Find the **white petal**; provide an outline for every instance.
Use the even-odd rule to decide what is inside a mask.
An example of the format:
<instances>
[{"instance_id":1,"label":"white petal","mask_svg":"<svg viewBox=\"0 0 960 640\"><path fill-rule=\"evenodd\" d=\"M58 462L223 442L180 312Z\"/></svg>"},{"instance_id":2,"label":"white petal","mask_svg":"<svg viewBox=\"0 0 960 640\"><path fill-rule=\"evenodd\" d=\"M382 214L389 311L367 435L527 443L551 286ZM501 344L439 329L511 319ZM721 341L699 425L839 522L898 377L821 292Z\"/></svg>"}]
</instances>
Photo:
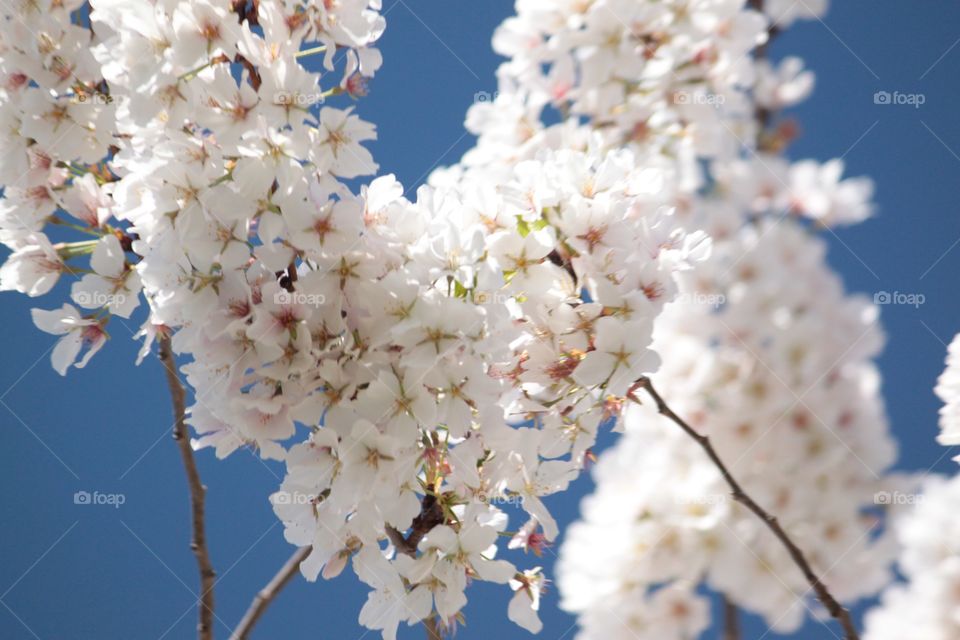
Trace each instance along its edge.
<instances>
[{"instance_id":1,"label":"white petal","mask_svg":"<svg viewBox=\"0 0 960 640\"><path fill-rule=\"evenodd\" d=\"M542 629L543 625L539 618L533 602L525 591L521 589L516 592L510 602L508 608L508 618L518 625L532 633L539 633Z\"/></svg>"},{"instance_id":2,"label":"white petal","mask_svg":"<svg viewBox=\"0 0 960 640\"><path fill-rule=\"evenodd\" d=\"M57 343L51 355L51 361L54 369L61 375L66 375L66 372L70 365L74 363L82 347L83 340L79 333L74 332L62 337Z\"/></svg>"}]
</instances>

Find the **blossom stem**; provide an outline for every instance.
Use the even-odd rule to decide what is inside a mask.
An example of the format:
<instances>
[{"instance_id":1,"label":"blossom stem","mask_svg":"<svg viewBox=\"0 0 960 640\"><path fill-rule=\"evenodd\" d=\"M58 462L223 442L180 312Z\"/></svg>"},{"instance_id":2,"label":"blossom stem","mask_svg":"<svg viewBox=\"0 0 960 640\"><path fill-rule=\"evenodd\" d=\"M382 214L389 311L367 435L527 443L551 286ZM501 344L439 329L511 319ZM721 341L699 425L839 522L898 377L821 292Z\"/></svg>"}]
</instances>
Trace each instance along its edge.
<instances>
[{"instance_id":1,"label":"blossom stem","mask_svg":"<svg viewBox=\"0 0 960 640\"><path fill-rule=\"evenodd\" d=\"M295 56L297 58L309 56L314 54L319 53L326 51L326 46L318 46L316 47L300 51L297 52Z\"/></svg>"},{"instance_id":2,"label":"blossom stem","mask_svg":"<svg viewBox=\"0 0 960 640\"><path fill-rule=\"evenodd\" d=\"M265 587L258 592L241 621L230 636L230 640L246 640L253 628L265 611L283 588L287 585L299 569L301 563L311 551L311 547L305 546L296 550L273 578L268 583Z\"/></svg>"},{"instance_id":3,"label":"blossom stem","mask_svg":"<svg viewBox=\"0 0 960 640\"><path fill-rule=\"evenodd\" d=\"M723 640L741 640L741 633L739 615L739 611L735 603L732 602L726 594L721 594L721 596L724 612L724 623Z\"/></svg>"},{"instance_id":4,"label":"blossom stem","mask_svg":"<svg viewBox=\"0 0 960 640\"><path fill-rule=\"evenodd\" d=\"M200 576L201 589L199 596L198 624L197 628L199 640L213 640L214 595L215 573L210 559L205 532L205 498L206 488L202 483L193 454L185 419L186 411L186 392L178 374L169 336L162 336L159 341L159 358L164 367L171 398L175 419L173 437L179 448L187 477L192 513L193 534L190 546L195 556Z\"/></svg>"},{"instance_id":5,"label":"blossom stem","mask_svg":"<svg viewBox=\"0 0 960 640\"><path fill-rule=\"evenodd\" d=\"M217 56L205 63L197 67L178 76L178 81L182 80L186 80L188 81L192 79L199 73L207 68L219 63L229 62L229 58L222 54Z\"/></svg>"},{"instance_id":6,"label":"blossom stem","mask_svg":"<svg viewBox=\"0 0 960 640\"><path fill-rule=\"evenodd\" d=\"M759 518L784 546L794 563L800 570L821 603L832 617L838 621L843 629L845 640L860 640L848 610L837 601L812 568L803 552L784 530L777 519L757 503L751 496L747 494L718 455L711 443L709 437L698 432L672 410L654 387L650 379L645 376L635 382L628 395L635 398L632 394L636 389L644 389L654 401L659 413L676 424L700 446L720 472L730 489L733 499L744 506Z\"/></svg>"},{"instance_id":7,"label":"blossom stem","mask_svg":"<svg viewBox=\"0 0 960 640\"><path fill-rule=\"evenodd\" d=\"M438 620L434 615L423 620L423 624L425 628L427 640L443 640L439 629Z\"/></svg>"},{"instance_id":8,"label":"blossom stem","mask_svg":"<svg viewBox=\"0 0 960 640\"><path fill-rule=\"evenodd\" d=\"M59 243L54 246L59 256L64 260L91 254L100 241L98 240L88 240L68 243Z\"/></svg>"},{"instance_id":9,"label":"blossom stem","mask_svg":"<svg viewBox=\"0 0 960 640\"><path fill-rule=\"evenodd\" d=\"M83 227L53 216L47 219L50 224L62 226L72 229L79 232L99 238L102 234L95 230L89 227Z\"/></svg>"}]
</instances>

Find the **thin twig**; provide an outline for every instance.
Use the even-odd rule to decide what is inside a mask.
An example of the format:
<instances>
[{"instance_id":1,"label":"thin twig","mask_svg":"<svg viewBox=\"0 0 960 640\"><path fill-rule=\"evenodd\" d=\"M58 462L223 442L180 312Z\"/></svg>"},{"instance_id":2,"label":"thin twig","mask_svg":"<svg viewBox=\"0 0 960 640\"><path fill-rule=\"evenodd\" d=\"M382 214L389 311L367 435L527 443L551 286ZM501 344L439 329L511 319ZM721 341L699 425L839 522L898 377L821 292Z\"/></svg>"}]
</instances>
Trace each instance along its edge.
<instances>
[{"instance_id":1,"label":"thin twig","mask_svg":"<svg viewBox=\"0 0 960 640\"><path fill-rule=\"evenodd\" d=\"M310 552L311 547L307 546L297 549L278 572L263 589L258 592L241 621L232 634L229 640L245 640L262 615L279 593L290 581L298 571L301 563Z\"/></svg>"},{"instance_id":2,"label":"thin twig","mask_svg":"<svg viewBox=\"0 0 960 640\"><path fill-rule=\"evenodd\" d=\"M178 375L169 337L164 335L159 341L159 357L164 367L168 386L170 391L175 421L173 432L173 438L178 445L187 477L192 513L192 538L190 546L195 556L200 576L200 588L197 632L199 640L213 640L214 588L216 574L211 563L205 533L205 497L206 487L202 484L193 454L186 423L186 393Z\"/></svg>"},{"instance_id":3,"label":"thin twig","mask_svg":"<svg viewBox=\"0 0 960 640\"><path fill-rule=\"evenodd\" d=\"M696 441L722 475L731 490L733 499L743 505L763 521L787 550L794 563L801 571L820 601L832 617L840 623L844 631L846 640L859 640L858 634L848 611L836 600L813 570L801 549L797 546L781 526L776 518L768 512L746 493L720 458L707 436L700 434L674 412L656 390L648 377L642 377L633 386L628 395L635 399L631 392L641 388L645 390L656 403L658 412L669 419L684 430L692 439Z\"/></svg>"},{"instance_id":4,"label":"thin twig","mask_svg":"<svg viewBox=\"0 0 960 640\"><path fill-rule=\"evenodd\" d=\"M725 594L721 594L721 597L724 610L724 615L723 640L741 640L741 635L739 615L739 611L736 605Z\"/></svg>"}]
</instances>

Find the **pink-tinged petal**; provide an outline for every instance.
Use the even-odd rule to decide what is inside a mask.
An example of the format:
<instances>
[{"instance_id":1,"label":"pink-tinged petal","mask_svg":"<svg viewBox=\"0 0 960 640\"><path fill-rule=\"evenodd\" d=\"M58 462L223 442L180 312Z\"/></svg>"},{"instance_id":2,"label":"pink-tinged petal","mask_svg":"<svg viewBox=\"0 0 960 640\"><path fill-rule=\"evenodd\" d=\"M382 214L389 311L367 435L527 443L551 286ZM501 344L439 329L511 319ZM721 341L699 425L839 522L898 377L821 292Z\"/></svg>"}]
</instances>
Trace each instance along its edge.
<instances>
[{"instance_id":1,"label":"pink-tinged petal","mask_svg":"<svg viewBox=\"0 0 960 640\"><path fill-rule=\"evenodd\" d=\"M80 369L84 368L94 355L105 345L107 338L105 334L97 327L91 326L89 331L85 331L83 335L83 342L87 345L87 350L82 359L75 364L76 368Z\"/></svg>"},{"instance_id":2,"label":"pink-tinged petal","mask_svg":"<svg viewBox=\"0 0 960 640\"><path fill-rule=\"evenodd\" d=\"M544 537L549 541L553 541L559 533L558 525L543 503L538 497L529 494L524 496L523 507L528 514L540 522L544 533Z\"/></svg>"},{"instance_id":3,"label":"pink-tinged petal","mask_svg":"<svg viewBox=\"0 0 960 640\"><path fill-rule=\"evenodd\" d=\"M350 551L342 550L329 559L325 565L321 573L322 577L326 580L329 580L338 576L346 566L348 561L351 556Z\"/></svg>"}]
</instances>

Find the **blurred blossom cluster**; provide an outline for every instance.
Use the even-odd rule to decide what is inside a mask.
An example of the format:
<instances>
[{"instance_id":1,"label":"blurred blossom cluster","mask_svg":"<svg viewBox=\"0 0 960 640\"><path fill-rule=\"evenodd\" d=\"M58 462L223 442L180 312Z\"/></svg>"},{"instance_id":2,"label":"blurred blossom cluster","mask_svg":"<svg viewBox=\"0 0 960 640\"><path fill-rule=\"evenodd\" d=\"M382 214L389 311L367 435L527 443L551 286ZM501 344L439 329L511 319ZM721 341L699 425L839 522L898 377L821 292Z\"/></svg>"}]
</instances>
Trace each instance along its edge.
<instances>
[{"instance_id":1,"label":"blurred blossom cluster","mask_svg":"<svg viewBox=\"0 0 960 640\"><path fill-rule=\"evenodd\" d=\"M919 487L924 492L917 497L916 506L901 514L896 523L896 534L900 547L899 570L907 580L907 584L895 584L884 591L879 604L865 615L865 640L893 640L903 638L922 638L926 640L949 640L960 637L960 549L957 542L960 536L960 475L949 479L933 475Z\"/></svg>"}]
</instances>

